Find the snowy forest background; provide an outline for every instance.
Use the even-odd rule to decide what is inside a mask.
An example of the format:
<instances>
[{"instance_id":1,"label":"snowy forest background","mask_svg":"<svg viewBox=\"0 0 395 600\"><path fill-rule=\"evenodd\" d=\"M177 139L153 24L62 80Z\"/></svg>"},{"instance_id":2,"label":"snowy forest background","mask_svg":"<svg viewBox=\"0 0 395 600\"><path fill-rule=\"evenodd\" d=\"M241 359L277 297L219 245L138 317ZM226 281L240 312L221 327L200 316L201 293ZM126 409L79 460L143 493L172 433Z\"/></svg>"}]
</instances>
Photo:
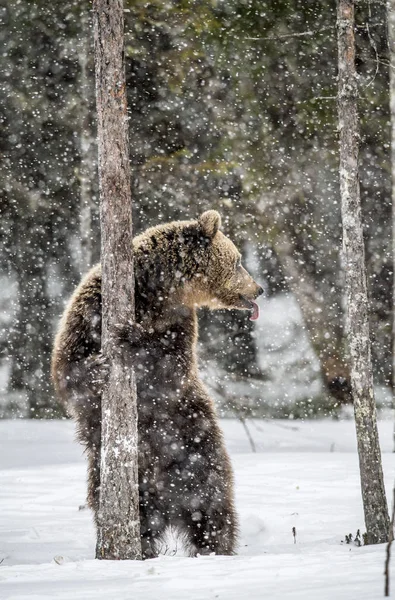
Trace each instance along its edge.
<instances>
[{"instance_id":1,"label":"snowy forest background","mask_svg":"<svg viewBox=\"0 0 395 600\"><path fill-rule=\"evenodd\" d=\"M344 267L341 254L341 221L338 179L336 3L294 0L202 2L125 0L126 75L130 118L130 150L135 234L159 222L194 217L207 207L220 210L226 231L243 252L247 266L266 290L257 326L239 312L200 315L200 355L202 372L225 415L293 417L335 414L349 399L349 373L345 351L344 312ZM8 0L1 8L0 129L0 350L1 416L60 417L49 380L49 363L54 331L65 302L85 271L100 258L92 30L88 2ZM358 2L356 39L360 97L361 140L360 151L361 185L369 288L373 362L378 404L385 404L391 396L392 282L392 235L388 43L385 2Z\"/></svg>"}]
</instances>

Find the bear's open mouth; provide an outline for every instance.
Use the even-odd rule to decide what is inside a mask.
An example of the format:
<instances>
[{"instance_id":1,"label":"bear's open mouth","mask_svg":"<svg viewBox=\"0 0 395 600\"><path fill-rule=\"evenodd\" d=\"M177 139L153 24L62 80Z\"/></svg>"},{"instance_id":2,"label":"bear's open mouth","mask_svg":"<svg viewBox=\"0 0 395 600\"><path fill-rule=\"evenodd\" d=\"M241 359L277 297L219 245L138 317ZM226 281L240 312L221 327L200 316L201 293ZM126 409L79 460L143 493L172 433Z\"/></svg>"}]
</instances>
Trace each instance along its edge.
<instances>
[{"instance_id":1,"label":"bear's open mouth","mask_svg":"<svg viewBox=\"0 0 395 600\"><path fill-rule=\"evenodd\" d=\"M243 300L245 307L251 311L250 320L254 321L258 319L259 318L260 310L258 305L255 301L248 299L244 296L241 296L242 301Z\"/></svg>"}]
</instances>

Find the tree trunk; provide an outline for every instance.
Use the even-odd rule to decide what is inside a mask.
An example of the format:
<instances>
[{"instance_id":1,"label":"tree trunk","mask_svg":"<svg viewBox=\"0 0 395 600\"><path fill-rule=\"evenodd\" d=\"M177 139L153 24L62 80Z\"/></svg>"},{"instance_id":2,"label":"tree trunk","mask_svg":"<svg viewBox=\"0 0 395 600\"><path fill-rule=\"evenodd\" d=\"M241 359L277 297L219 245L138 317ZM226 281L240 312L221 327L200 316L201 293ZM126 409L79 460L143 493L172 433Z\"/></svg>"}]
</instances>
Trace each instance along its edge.
<instances>
[{"instance_id":1,"label":"tree trunk","mask_svg":"<svg viewBox=\"0 0 395 600\"><path fill-rule=\"evenodd\" d=\"M62 413L55 400L50 383L50 358L52 342L52 332L50 314L50 301L47 295L46 285L47 273L45 264L37 251L38 246L31 237L31 247L27 246L27 251L23 253L23 263L17 259L16 269L18 285L18 309L12 333L9 341L10 353L12 357L12 364L10 378L8 385L9 391L19 391L26 394L29 418L52 418L59 417ZM29 230L33 232L35 227L32 222Z\"/></svg>"},{"instance_id":2,"label":"tree trunk","mask_svg":"<svg viewBox=\"0 0 395 600\"><path fill-rule=\"evenodd\" d=\"M109 363L109 378L102 395L102 437L100 507L96 557L103 559L141 559L140 527L139 522L137 411L136 386L134 371L126 367L126 358L116 339L116 325L134 317L134 290L132 232L132 203L131 198L127 107L125 90L123 0L94 0L93 8L94 12L96 91L98 122L99 170L102 235L101 247L102 259L102 351Z\"/></svg>"},{"instance_id":3,"label":"tree trunk","mask_svg":"<svg viewBox=\"0 0 395 600\"><path fill-rule=\"evenodd\" d=\"M48 269L48 257L43 247L43 240L47 240L48 229L42 214L38 209L42 200L40 193L32 190L15 180L8 178L2 183L21 210L15 210L13 217L13 238L11 247L18 250L12 253L12 265L17 277L18 289L18 308L13 327L8 338L9 353L11 358L11 371L8 383L8 390L26 395L28 406L28 417L33 418L55 418L64 415L64 411L55 400L49 376L52 341L51 304L47 289ZM27 244L22 240L30 240Z\"/></svg>"},{"instance_id":4,"label":"tree trunk","mask_svg":"<svg viewBox=\"0 0 395 600\"><path fill-rule=\"evenodd\" d=\"M81 12L81 37L78 48L80 92L79 114L80 122L80 165L79 172L80 194L80 229L81 251L81 273L84 274L92 265L93 242L92 221L92 209L94 193L93 183L96 178L96 162L95 158L96 146L92 123L93 89L93 81L90 77L89 58L91 54L91 30L87 7L83 6Z\"/></svg>"},{"instance_id":5,"label":"tree trunk","mask_svg":"<svg viewBox=\"0 0 395 600\"><path fill-rule=\"evenodd\" d=\"M395 71L395 0L388 0L387 9L388 34L390 67L389 71L390 75L390 104L391 126L391 176L392 182L392 231L393 275L393 291L392 314L392 391L395 395L395 302ZM395 451L395 423L394 425L394 453Z\"/></svg>"},{"instance_id":6,"label":"tree trunk","mask_svg":"<svg viewBox=\"0 0 395 600\"><path fill-rule=\"evenodd\" d=\"M18 322L19 337L20 343L19 350L21 354L16 358L16 362L23 361L17 366L23 369L23 384L27 395L29 418L54 418L63 412L58 409L50 382L50 361L52 342L52 333L50 313L50 301L47 294L47 272L45 260L38 251L39 247L39 239L34 243L35 235L31 241L31 249L27 245L27 250L24 254L24 264L19 266L17 273L18 279L18 297L19 301ZM38 225L31 222L29 230L33 231ZM15 382L15 372L14 370L11 385Z\"/></svg>"},{"instance_id":7,"label":"tree trunk","mask_svg":"<svg viewBox=\"0 0 395 600\"><path fill-rule=\"evenodd\" d=\"M274 244L275 251L281 263L289 288L295 296L301 311L309 334L309 338L320 364L322 378L328 392L337 403L347 403L351 401L350 392L350 377L349 366L344 353L344 333L340 315L340 300L332 289L326 298L324 293L319 293L316 284L303 265L298 260L289 232L282 232L277 235Z\"/></svg>"},{"instance_id":8,"label":"tree trunk","mask_svg":"<svg viewBox=\"0 0 395 600\"><path fill-rule=\"evenodd\" d=\"M382 543L388 541L389 527L389 518L384 486L374 397L369 330L367 287L358 172L359 132L357 108L358 91L355 64L354 20L354 0L338 0L338 107L340 142L340 183L343 231L343 248L345 260L347 296L347 329L350 358L351 384L356 426L362 494L368 543Z\"/></svg>"}]
</instances>

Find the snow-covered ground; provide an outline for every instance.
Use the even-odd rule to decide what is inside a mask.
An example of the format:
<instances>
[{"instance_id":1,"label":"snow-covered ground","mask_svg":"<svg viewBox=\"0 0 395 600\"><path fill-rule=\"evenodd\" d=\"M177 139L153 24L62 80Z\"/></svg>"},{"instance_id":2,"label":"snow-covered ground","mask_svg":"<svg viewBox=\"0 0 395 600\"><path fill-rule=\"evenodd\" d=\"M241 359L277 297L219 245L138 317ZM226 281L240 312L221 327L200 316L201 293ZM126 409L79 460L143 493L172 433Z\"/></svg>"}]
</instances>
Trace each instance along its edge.
<instances>
[{"instance_id":1,"label":"snow-covered ground","mask_svg":"<svg viewBox=\"0 0 395 600\"><path fill-rule=\"evenodd\" d=\"M94 560L94 532L90 512L79 508L85 497L85 465L81 449L74 441L74 428L71 422L0 421L0 536L0 600L92 600L147 600L271 599L338 600L354 598L372 600L383 597L384 546L358 547L342 543L346 534L364 530L354 429L353 421L257 421L248 423L258 451L253 454L242 426L237 421L223 420L222 424L235 469L237 505L241 527L240 544L238 556L187 558L169 544L163 557L145 562L110 562ZM379 423L387 490L390 499L395 469L395 456L392 452L392 424L390 420ZM392 574L395 595L395 565ZM291 532L296 527L296 540Z\"/></svg>"}]
</instances>

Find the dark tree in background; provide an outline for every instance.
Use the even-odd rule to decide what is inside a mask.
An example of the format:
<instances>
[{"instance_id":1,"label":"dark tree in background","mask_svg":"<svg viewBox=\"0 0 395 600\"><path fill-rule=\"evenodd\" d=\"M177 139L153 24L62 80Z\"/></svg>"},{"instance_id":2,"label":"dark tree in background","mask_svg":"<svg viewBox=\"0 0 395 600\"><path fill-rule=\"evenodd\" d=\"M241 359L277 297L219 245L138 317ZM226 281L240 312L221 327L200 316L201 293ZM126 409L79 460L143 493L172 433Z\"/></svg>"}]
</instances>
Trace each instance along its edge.
<instances>
[{"instance_id":1,"label":"dark tree in background","mask_svg":"<svg viewBox=\"0 0 395 600\"><path fill-rule=\"evenodd\" d=\"M347 295L347 328L350 359L351 381L356 427L362 492L368 543L373 544L387 542L389 533L389 518L383 478L380 447L378 435L371 359L366 272L359 183L359 129L357 103L358 99L357 77L355 68L354 13L354 0L338 0L338 14L337 21L338 35L339 75L338 102L340 145L340 187L342 208L343 242Z\"/></svg>"},{"instance_id":2,"label":"dark tree in background","mask_svg":"<svg viewBox=\"0 0 395 600\"><path fill-rule=\"evenodd\" d=\"M122 0L95 0L93 6L95 41L96 94L98 123L99 170L102 234L101 258L102 272L102 352L109 364L109 376L102 393L101 465L100 470L100 503L96 557L102 559L132 559L141 558L138 479L137 395L134 370L126 363L126 349L119 348L116 337L116 326L134 318L134 282L132 236L132 203L130 181L128 125L124 64L124 25Z\"/></svg>"},{"instance_id":3,"label":"dark tree in background","mask_svg":"<svg viewBox=\"0 0 395 600\"><path fill-rule=\"evenodd\" d=\"M90 14L85 10L81 10L80 18L81 30L78 47L79 77L79 117L80 165L77 171L79 181L80 199L80 232L81 254L81 272L82 276L94 263L95 251L94 210L97 203L95 182L97 178L97 149L94 124L94 98L91 73L93 69L93 35Z\"/></svg>"}]
</instances>

